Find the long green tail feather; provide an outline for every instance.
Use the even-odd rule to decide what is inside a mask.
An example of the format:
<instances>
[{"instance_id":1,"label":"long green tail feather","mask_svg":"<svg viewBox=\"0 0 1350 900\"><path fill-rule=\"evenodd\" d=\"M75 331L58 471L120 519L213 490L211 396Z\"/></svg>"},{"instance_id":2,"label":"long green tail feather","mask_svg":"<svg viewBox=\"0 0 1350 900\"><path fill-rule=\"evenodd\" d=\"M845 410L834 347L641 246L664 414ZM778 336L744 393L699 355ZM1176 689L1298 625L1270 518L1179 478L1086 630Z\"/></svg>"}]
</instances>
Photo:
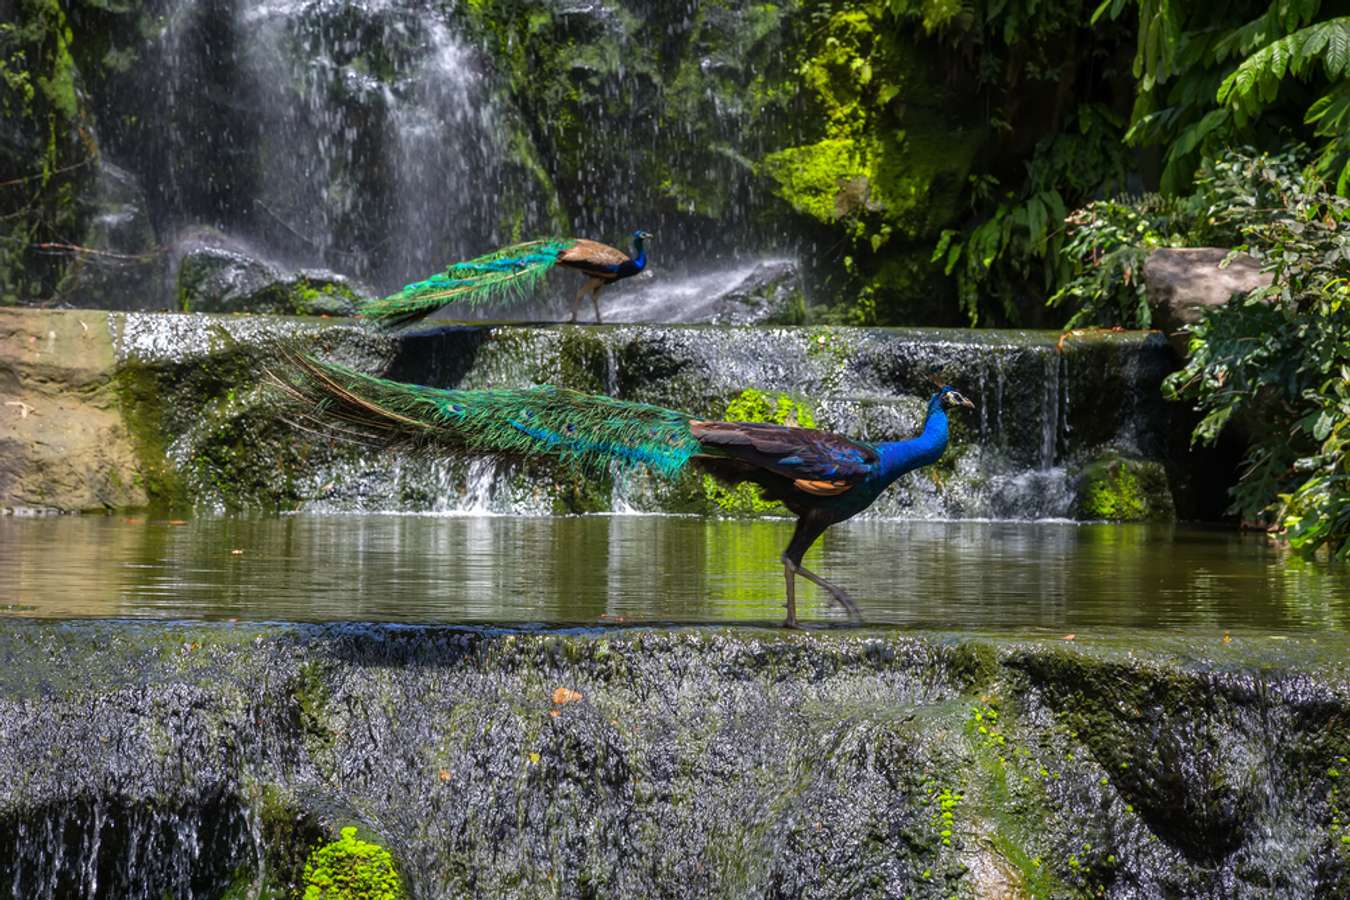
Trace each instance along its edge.
<instances>
[{"instance_id":1,"label":"long green tail feather","mask_svg":"<svg viewBox=\"0 0 1350 900\"><path fill-rule=\"evenodd\" d=\"M291 370L280 380L292 396L308 404L318 419L337 420L363 434L393 441L431 442L452 449L519 457L552 457L584 469L597 469L611 462L645 466L666 477L677 473L701 447L689 428L690 417L675 410L548 386L513 390L443 390L379 378L308 356L291 357Z\"/></svg>"},{"instance_id":2,"label":"long green tail feather","mask_svg":"<svg viewBox=\"0 0 1350 900\"><path fill-rule=\"evenodd\" d=\"M451 302L476 306L525 297L556 263L559 255L577 243L569 239L547 239L516 244L470 260L451 264L445 272L406 286L398 293L363 303L358 311L364 317L389 321L401 321L428 314Z\"/></svg>"}]
</instances>

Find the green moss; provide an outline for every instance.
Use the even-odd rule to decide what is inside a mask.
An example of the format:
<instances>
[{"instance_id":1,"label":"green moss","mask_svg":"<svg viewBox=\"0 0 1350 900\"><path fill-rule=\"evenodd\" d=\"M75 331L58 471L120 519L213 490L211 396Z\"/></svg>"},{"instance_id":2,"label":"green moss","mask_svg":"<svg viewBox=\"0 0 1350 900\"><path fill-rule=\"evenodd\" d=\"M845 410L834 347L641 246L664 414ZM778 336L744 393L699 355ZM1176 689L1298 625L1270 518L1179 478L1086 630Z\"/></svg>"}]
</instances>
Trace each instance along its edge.
<instances>
[{"instance_id":1,"label":"green moss","mask_svg":"<svg viewBox=\"0 0 1350 900\"><path fill-rule=\"evenodd\" d=\"M1081 519L1118 521L1171 520L1175 511L1165 471L1160 463L1112 457L1091 464L1084 469L1079 479L1076 517Z\"/></svg>"},{"instance_id":2,"label":"green moss","mask_svg":"<svg viewBox=\"0 0 1350 900\"><path fill-rule=\"evenodd\" d=\"M335 735L327 723L326 709L329 698L329 691L324 679L324 670L318 662L306 662L298 670L292 691L305 744L316 764L322 770L331 768L331 755L336 742Z\"/></svg>"},{"instance_id":3,"label":"green moss","mask_svg":"<svg viewBox=\"0 0 1350 900\"><path fill-rule=\"evenodd\" d=\"M967 740L973 750L974 764L971 781L975 787L970 802L972 813L987 822L991 847L1016 873L1023 895L1034 897L1054 896L1058 887L1051 871L1034 848L1037 837L1048 832L1044 822L1049 814L1043 793L1021 768L1020 760L1027 758L1010 739L1001 718L999 698L991 696L971 705L965 728Z\"/></svg>"},{"instance_id":4,"label":"green moss","mask_svg":"<svg viewBox=\"0 0 1350 900\"><path fill-rule=\"evenodd\" d=\"M723 419L729 421L764 422L815 428L814 416L809 405L784 393L762 391L748 387L728 404ZM785 514L786 510L779 504L764 499L757 485L746 483L730 486L721 483L708 474L702 477L704 495L720 512L744 515L755 515L767 513Z\"/></svg>"},{"instance_id":5,"label":"green moss","mask_svg":"<svg viewBox=\"0 0 1350 900\"><path fill-rule=\"evenodd\" d=\"M790 148L768 155L762 162L763 171L776 181L778 194L798 211L827 224L858 211L866 205L868 188L867 172L854 141L850 139L827 139L811 145Z\"/></svg>"},{"instance_id":6,"label":"green moss","mask_svg":"<svg viewBox=\"0 0 1350 900\"><path fill-rule=\"evenodd\" d=\"M123 422L128 432L137 456L138 465L134 480L143 491L152 506L167 508L189 507L188 486L168 457L168 448L171 442L164 423L164 393L154 370L135 362L121 365L113 380L121 409Z\"/></svg>"},{"instance_id":7,"label":"green moss","mask_svg":"<svg viewBox=\"0 0 1350 900\"><path fill-rule=\"evenodd\" d=\"M396 900L406 895L389 851L379 845L358 839L356 827L344 827L338 840L315 850L305 867L305 900Z\"/></svg>"}]
</instances>

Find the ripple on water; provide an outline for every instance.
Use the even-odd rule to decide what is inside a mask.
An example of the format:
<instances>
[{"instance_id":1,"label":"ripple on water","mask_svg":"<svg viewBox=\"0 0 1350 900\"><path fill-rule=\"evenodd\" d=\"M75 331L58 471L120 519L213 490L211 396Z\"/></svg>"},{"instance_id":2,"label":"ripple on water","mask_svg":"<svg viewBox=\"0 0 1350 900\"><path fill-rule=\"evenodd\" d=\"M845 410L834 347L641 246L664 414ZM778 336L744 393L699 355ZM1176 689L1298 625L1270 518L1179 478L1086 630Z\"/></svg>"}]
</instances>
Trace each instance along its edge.
<instances>
[{"instance_id":1,"label":"ripple on water","mask_svg":"<svg viewBox=\"0 0 1350 900\"><path fill-rule=\"evenodd\" d=\"M783 582L778 556L793 530L791 520L713 520L695 517L627 515L572 517L353 515L297 515L272 518L201 517L184 523L127 517L0 518L0 614L42 617L127 617L246 620L543 623L647 622L772 623L782 616ZM949 628L1074 630L1128 628L1259 629L1277 633L1305 629L1350 630L1350 575L1344 568L1288 559L1260 537L1173 526L1088 525L1053 522L872 520L852 521L829 531L807 558L810 566L848 589L859 602L868 624ZM799 585L799 605L806 619L843 622L843 613L809 584Z\"/></svg>"}]
</instances>

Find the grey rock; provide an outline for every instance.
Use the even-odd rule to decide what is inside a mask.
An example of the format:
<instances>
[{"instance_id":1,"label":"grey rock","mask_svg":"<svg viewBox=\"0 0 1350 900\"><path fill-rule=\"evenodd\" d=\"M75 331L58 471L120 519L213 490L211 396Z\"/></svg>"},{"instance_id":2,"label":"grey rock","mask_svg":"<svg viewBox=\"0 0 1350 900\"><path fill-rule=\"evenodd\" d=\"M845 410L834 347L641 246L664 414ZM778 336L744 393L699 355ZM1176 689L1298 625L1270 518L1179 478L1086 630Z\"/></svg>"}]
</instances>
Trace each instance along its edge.
<instances>
[{"instance_id":1,"label":"grey rock","mask_svg":"<svg viewBox=\"0 0 1350 900\"><path fill-rule=\"evenodd\" d=\"M86 198L88 226L78 243L87 250L74 256L58 290L63 306L117 310L156 310L169 308L169 300L163 289L164 255L150 220L144 188L133 174L105 159L101 158L92 193Z\"/></svg>"},{"instance_id":2,"label":"grey rock","mask_svg":"<svg viewBox=\"0 0 1350 900\"><path fill-rule=\"evenodd\" d=\"M369 292L352 284L345 276L328 270L306 269L291 272L234 248L215 246L202 246L184 253L178 268L177 291L180 310L194 312L255 313L298 315L350 315L355 309L357 298Z\"/></svg>"},{"instance_id":3,"label":"grey rock","mask_svg":"<svg viewBox=\"0 0 1350 900\"><path fill-rule=\"evenodd\" d=\"M395 854L415 896L964 896L1027 896L1012 856L1052 887L1092 878L1109 897L1342 897L1350 876L1333 820L1348 700L1343 638L1333 632L1280 642L1155 635L1144 642L1097 628L1073 641L936 632L789 635L753 629L570 629L563 632L426 626L27 621L12 616L0 634L0 753L13 771L0 795L0 889L11 896L97 896L147 897L188 896L258 896L258 883L298 882L305 855L336 828L351 823ZM961 801L945 841L936 795ZM551 691L562 685L582 698L545 716ZM34 871L70 889L62 894L32 890Z\"/></svg>"},{"instance_id":4,"label":"grey rock","mask_svg":"<svg viewBox=\"0 0 1350 900\"><path fill-rule=\"evenodd\" d=\"M267 287L281 280L281 273L270 265L247 255L223 248L206 247L187 252L180 263L177 277L179 306L182 311L203 312L235 312L252 311L256 305L256 299Z\"/></svg>"},{"instance_id":5,"label":"grey rock","mask_svg":"<svg viewBox=\"0 0 1350 900\"><path fill-rule=\"evenodd\" d=\"M1245 294L1271 283L1272 275L1261 271L1258 261L1244 253L1237 254L1224 266L1230 251L1224 248L1161 248L1151 253L1144 265L1145 283L1156 326L1167 333L1174 347L1183 355L1186 351L1186 334L1208 311L1227 304L1234 295Z\"/></svg>"},{"instance_id":6,"label":"grey rock","mask_svg":"<svg viewBox=\"0 0 1350 900\"><path fill-rule=\"evenodd\" d=\"M720 297L717 307L710 320L716 324L799 324L804 320L805 304L800 272L794 260L770 260L761 263L745 278Z\"/></svg>"}]
</instances>

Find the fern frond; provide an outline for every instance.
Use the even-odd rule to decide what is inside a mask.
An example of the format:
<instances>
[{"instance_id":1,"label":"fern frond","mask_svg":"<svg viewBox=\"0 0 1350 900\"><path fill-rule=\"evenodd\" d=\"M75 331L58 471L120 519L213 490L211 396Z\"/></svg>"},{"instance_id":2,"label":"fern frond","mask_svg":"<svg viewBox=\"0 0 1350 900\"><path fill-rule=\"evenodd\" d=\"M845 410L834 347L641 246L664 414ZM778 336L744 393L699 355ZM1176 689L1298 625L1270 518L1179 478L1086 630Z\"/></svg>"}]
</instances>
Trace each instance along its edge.
<instances>
[{"instance_id":1,"label":"fern frond","mask_svg":"<svg viewBox=\"0 0 1350 900\"><path fill-rule=\"evenodd\" d=\"M1350 17L1339 17L1303 27L1277 40L1270 42L1243 61L1221 84L1216 99L1251 117L1276 99L1280 81L1287 75L1301 77L1311 74L1320 64L1329 80L1334 81L1350 76Z\"/></svg>"},{"instance_id":2,"label":"fern frond","mask_svg":"<svg viewBox=\"0 0 1350 900\"><path fill-rule=\"evenodd\" d=\"M584 470L600 469L611 462L646 467L664 476L675 475L701 447L689 428L690 416L674 410L549 386L510 390L443 390L384 379L303 354L287 358L285 370L274 374L291 397L305 406L312 418L336 424L371 439L387 443L433 444L449 450L519 458L547 457Z\"/></svg>"},{"instance_id":3,"label":"fern frond","mask_svg":"<svg viewBox=\"0 0 1350 900\"><path fill-rule=\"evenodd\" d=\"M516 244L470 260L451 264L445 272L406 286L398 293L364 303L358 311L364 317L389 321L403 321L425 315L451 302L476 306L521 298L529 293L556 263L559 255L576 243L572 239L548 239Z\"/></svg>"}]
</instances>

